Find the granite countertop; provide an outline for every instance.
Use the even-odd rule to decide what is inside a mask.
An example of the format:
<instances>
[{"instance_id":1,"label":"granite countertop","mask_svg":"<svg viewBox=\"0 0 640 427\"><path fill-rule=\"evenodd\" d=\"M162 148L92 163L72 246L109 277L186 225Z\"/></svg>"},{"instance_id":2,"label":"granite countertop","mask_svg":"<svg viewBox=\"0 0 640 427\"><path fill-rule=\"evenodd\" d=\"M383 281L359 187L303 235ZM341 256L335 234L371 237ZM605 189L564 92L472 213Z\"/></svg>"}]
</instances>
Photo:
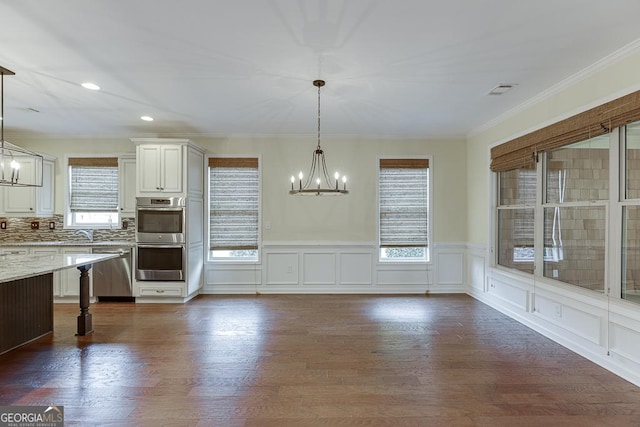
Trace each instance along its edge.
<instances>
[{"instance_id":1,"label":"granite countertop","mask_svg":"<svg viewBox=\"0 0 640 427\"><path fill-rule=\"evenodd\" d=\"M71 246L94 247L134 247L136 244L132 241L92 241L94 242L86 241L22 241L20 242L4 242L0 244L0 247L6 246L15 247L53 246Z\"/></svg>"},{"instance_id":2,"label":"granite countertop","mask_svg":"<svg viewBox=\"0 0 640 427\"><path fill-rule=\"evenodd\" d=\"M74 254L72 255L45 255L41 256L27 255L0 255L0 283L37 276L69 268L87 265L118 257L118 254Z\"/></svg>"}]
</instances>

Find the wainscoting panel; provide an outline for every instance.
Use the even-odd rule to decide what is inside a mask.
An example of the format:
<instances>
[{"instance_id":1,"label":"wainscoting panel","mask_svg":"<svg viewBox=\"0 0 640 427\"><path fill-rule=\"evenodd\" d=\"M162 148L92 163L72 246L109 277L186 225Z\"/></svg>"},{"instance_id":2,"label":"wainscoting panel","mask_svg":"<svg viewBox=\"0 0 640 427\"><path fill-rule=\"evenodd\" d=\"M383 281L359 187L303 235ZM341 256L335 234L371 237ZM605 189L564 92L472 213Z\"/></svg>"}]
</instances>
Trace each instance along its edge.
<instances>
[{"instance_id":1,"label":"wainscoting panel","mask_svg":"<svg viewBox=\"0 0 640 427\"><path fill-rule=\"evenodd\" d=\"M640 330L636 329L635 330L623 325L613 323L611 324L610 347L610 351L620 356L621 356L639 366L640 362Z\"/></svg>"},{"instance_id":2,"label":"wainscoting panel","mask_svg":"<svg viewBox=\"0 0 640 427\"><path fill-rule=\"evenodd\" d=\"M220 285L248 285L255 286L261 284L261 271L259 266L219 266L216 268L210 268L206 270L205 284L214 283Z\"/></svg>"},{"instance_id":3,"label":"wainscoting panel","mask_svg":"<svg viewBox=\"0 0 640 427\"><path fill-rule=\"evenodd\" d=\"M468 283L470 287L479 292L485 292L487 289L487 283L485 269L485 249L482 247L472 246L470 245L468 252L468 271L467 276L469 281Z\"/></svg>"},{"instance_id":4,"label":"wainscoting panel","mask_svg":"<svg viewBox=\"0 0 640 427\"><path fill-rule=\"evenodd\" d=\"M507 308L521 313L525 313L529 311L529 293L526 288L526 287L521 284L504 280L498 276L489 277L489 287L488 294L492 296Z\"/></svg>"},{"instance_id":5,"label":"wainscoting panel","mask_svg":"<svg viewBox=\"0 0 640 427\"><path fill-rule=\"evenodd\" d=\"M373 243L327 242L270 242L263 244L260 264L224 263L209 263L205 264L206 276L205 285L201 292L207 294L242 293L379 293L423 293L427 292L458 293L465 291L465 270L466 244L452 243L435 245L432 251L433 263L405 262L378 262L377 246Z\"/></svg>"},{"instance_id":6,"label":"wainscoting panel","mask_svg":"<svg viewBox=\"0 0 640 427\"><path fill-rule=\"evenodd\" d=\"M469 246L466 289L468 294L607 369L640 386L640 305L622 301L614 295L610 296L559 283L548 279L538 278L534 281L532 276L491 266L484 250L477 246ZM483 279L478 276L483 269L488 288L482 288Z\"/></svg>"},{"instance_id":7,"label":"wainscoting panel","mask_svg":"<svg viewBox=\"0 0 640 427\"><path fill-rule=\"evenodd\" d=\"M305 252L302 254L303 266L303 285L336 285L336 256L335 252Z\"/></svg>"},{"instance_id":8,"label":"wainscoting panel","mask_svg":"<svg viewBox=\"0 0 640 427\"><path fill-rule=\"evenodd\" d=\"M360 285L371 286L373 283L373 254L370 252L339 252L339 285Z\"/></svg>"},{"instance_id":9,"label":"wainscoting panel","mask_svg":"<svg viewBox=\"0 0 640 427\"><path fill-rule=\"evenodd\" d=\"M427 291L432 281L432 275L430 275L430 269L424 265L418 266L408 265L410 266L390 265L379 265L377 268L377 285L380 286L415 285L422 286L421 292Z\"/></svg>"},{"instance_id":10,"label":"wainscoting panel","mask_svg":"<svg viewBox=\"0 0 640 427\"><path fill-rule=\"evenodd\" d=\"M295 251L281 252L265 252L263 255L265 261L266 271L266 279L265 283L267 286L272 285L299 285L299 253Z\"/></svg>"},{"instance_id":11,"label":"wainscoting panel","mask_svg":"<svg viewBox=\"0 0 640 427\"><path fill-rule=\"evenodd\" d=\"M552 299L553 293L543 297L539 291L535 296L535 314L543 319L568 332L597 345L601 345L602 334L601 327L603 323L602 316L595 314L598 310L588 306L579 305L579 308L564 304L557 299Z\"/></svg>"},{"instance_id":12,"label":"wainscoting panel","mask_svg":"<svg viewBox=\"0 0 640 427\"><path fill-rule=\"evenodd\" d=\"M435 258L436 264L436 270L437 274L436 281L439 285L458 285L460 286L464 284L464 253L438 253Z\"/></svg>"}]
</instances>

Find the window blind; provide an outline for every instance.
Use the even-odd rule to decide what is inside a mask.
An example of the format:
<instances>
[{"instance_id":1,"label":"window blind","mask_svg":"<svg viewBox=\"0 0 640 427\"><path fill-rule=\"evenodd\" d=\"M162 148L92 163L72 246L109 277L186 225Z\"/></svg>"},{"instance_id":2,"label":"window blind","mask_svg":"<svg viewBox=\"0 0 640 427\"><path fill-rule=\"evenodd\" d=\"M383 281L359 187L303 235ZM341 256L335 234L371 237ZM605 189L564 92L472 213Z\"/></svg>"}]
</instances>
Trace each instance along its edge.
<instances>
[{"instance_id":1,"label":"window blind","mask_svg":"<svg viewBox=\"0 0 640 427\"><path fill-rule=\"evenodd\" d=\"M529 167L536 162L536 153L548 151L581 141L609 133L612 129L632 122L640 120L640 90L589 110L497 146L491 149L491 171L499 172Z\"/></svg>"},{"instance_id":2,"label":"window blind","mask_svg":"<svg viewBox=\"0 0 640 427\"><path fill-rule=\"evenodd\" d=\"M209 159L210 187L210 250L251 250L258 249L259 178L258 158L227 158L215 157Z\"/></svg>"},{"instance_id":3,"label":"window blind","mask_svg":"<svg viewBox=\"0 0 640 427\"><path fill-rule=\"evenodd\" d=\"M118 212L118 191L119 185L118 158L68 158L70 173L70 212Z\"/></svg>"},{"instance_id":4,"label":"window blind","mask_svg":"<svg viewBox=\"0 0 640 427\"><path fill-rule=\"evenodd\" d=\"M380 247L427 247L428 243L428 159L380 159L379 182L380 238Z\"/></svg>"}]
</instances>

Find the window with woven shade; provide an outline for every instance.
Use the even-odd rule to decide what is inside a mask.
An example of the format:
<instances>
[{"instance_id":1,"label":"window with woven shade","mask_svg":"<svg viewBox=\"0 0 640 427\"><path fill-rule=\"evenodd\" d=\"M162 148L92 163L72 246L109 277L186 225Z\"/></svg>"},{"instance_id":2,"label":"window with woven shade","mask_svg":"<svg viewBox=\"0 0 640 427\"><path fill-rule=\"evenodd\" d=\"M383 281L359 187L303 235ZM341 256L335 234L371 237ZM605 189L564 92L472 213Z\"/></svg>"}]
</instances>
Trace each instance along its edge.
<instances>
[{"instance_id":1,"label":"window with woven shade","mask_svg":"<svg viewBox=\"0 0 640 427\"><path fill-rule=\"evenodd\" d=\"M380 159L379 166L378 198L379 202L379 236L380 260L412 260L419 261L427 259L429 240L429 160L425 158L413 158L405 159Z\"/></svg>"},{"instance_id":2,"label":"window with woven shade","mask_svg":"<svg viewBox=\"0 0 640 427\"><path fill-rule=\"evenodd\" d=\"M88 226L112 226L118 224L119 193L119 180L118 159L114 157L69 157L68 162L69 173L68 216L67 225Z\"/></svg>"},{"instance_id":3,"label":"window with woven shade","mask_svg":"<svg viewBox=\"0 0 640 427\"><path fill-rule=\"evenodd\" d=\"M260 180L259 159L254 157L211 157L209 161L209 185L210 189L209 212L209 230L210 254L211 258L254 260L258 259L259 235Z\"/></svg>"}]
</instances>

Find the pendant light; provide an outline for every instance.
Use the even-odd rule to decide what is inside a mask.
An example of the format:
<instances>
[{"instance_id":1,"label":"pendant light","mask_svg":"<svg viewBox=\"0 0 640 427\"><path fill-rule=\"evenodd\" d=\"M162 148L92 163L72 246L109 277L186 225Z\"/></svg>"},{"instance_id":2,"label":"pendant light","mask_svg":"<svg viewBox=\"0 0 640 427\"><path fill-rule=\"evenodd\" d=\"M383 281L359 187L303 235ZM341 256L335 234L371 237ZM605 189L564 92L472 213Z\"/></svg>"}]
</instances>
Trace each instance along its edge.
<instances>
[{"instance_id":1,"label":"pendant light","mask_svg":"<svg viewBox=\"0 0 640 427\"><path fill-rule=\"evenodd\" d=\"M14 75L16 74L12 71L0 66L0 173L0 186L25 187L42 187L42 164L43 156L12 144L5 140L4 135L4 124L5 120L4 107L4 75ZM24 171L23 167L29 165L28 171Z\"/></svg>"},{"instance_id":2,"label":"pendant light","mask_svg":"<svg viewBox=\"0 0 640 427\"><path fill-rule=\"evenodd\" d=\"M347 176L335 172L332 180L329 175L326 164L324 152L321 147L320 138L320 90L325 84L325 80L314 80L313 85L318 88L317 133L317 146L312 155L312 161L309 173L306 177L301 170L298 174L296 186L296 177L291 175L291 189L288 194L295 195L313 195L317 196L324 195L345 195L349 193L346 189Z\"/></svg>"}]
</instances>

